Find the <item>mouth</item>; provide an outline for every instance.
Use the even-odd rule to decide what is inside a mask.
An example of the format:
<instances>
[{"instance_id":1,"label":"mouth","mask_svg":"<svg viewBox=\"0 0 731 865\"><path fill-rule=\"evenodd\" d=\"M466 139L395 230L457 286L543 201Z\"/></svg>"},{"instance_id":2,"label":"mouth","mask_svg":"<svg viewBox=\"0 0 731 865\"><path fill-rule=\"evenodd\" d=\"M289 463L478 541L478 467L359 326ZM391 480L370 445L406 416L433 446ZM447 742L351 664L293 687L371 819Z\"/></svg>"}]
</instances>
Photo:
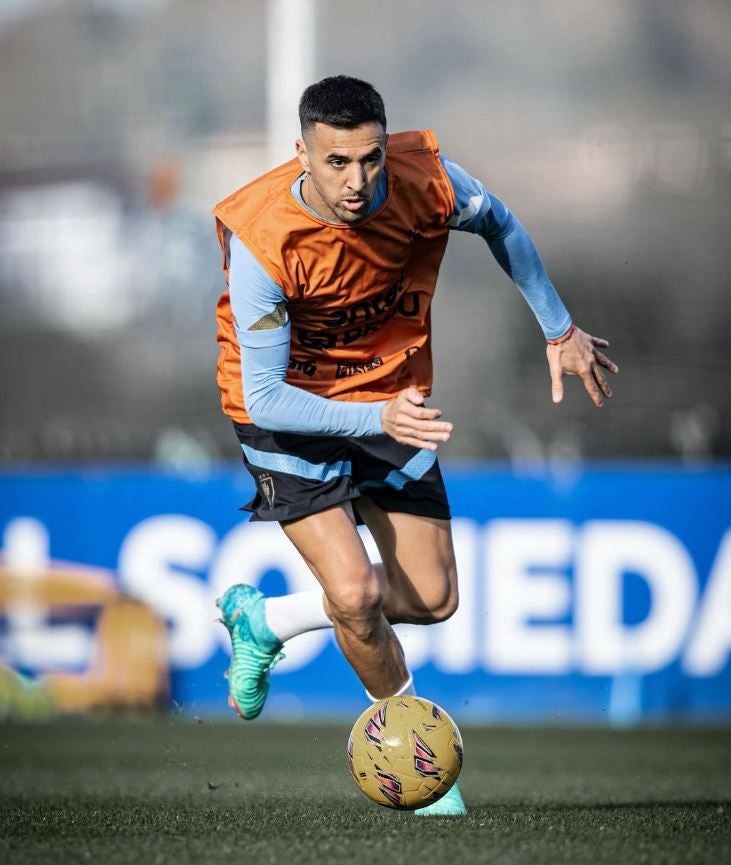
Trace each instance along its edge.
<instances>
[{"instance_id":1,"label":"mouth","mask_svg":"<svg viewBox=\"0 0 731 865\"><path fill-rule=\"evenodd\" d=\"M350 212L355 213L360 213L367 205L367 200L363 198L352 198L348 199L343 199L341 203L344 208Z\"/></svg>"}]
</instances>

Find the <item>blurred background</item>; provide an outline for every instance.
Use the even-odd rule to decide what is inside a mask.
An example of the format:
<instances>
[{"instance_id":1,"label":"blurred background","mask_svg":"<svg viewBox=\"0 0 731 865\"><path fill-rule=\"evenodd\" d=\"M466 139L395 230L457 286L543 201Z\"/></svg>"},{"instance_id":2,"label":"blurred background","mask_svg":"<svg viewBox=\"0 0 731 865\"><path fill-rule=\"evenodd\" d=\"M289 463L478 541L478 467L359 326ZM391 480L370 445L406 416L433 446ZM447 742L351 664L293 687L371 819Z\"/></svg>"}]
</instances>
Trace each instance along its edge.
<instances>
[{"instance_id":1,"label":"blurred background","mask_svg":"<svg viewBox=\"0 0 731 865\"><path fill-rule=\"evenodd\" d=\"M450 457L535 458L558 452L580 457L674 457L696 461L730 456L729 317L731 166L731 10L723 0L605 0L590 7L575 0L459 3L449 10L429 0L359 4L311 0L290 15L310 8L311 54L291 70L296 93L303 62L313 79L343 72L366 78L384 94L391 129L434 128L445 151L505 200L533 233L553 280L581 327L609 338L622 373L613 405L599 419L577 386L559 411L550 402L541 334L520 297L477 238L452 237L435 309L436 400L457 425ZM155 459L182 441L202 456L228 459L236 452L228 424L217 410L213 308L223 282L210 208L219 199L270 166L268 68L287 73L288 53L276 39L270 52L265 0L5 0L0 6L0 289L3 360L0 454L5 462ZM277 157L293 154L293 140L277 141ZM284 107L296 117L296 101Z\"/></svg>"},{"instance_id":2,"label":"blurred background","mask_svg":"<svg viewBox=\"0 0 731 865\"><path fill-rule=\"evenodd\" d=\"M728 344L731 205L731 8L725 0L540 0L465 0L447 8L435 0L357 3L323 0L1 0L0 25L0 526L2 536L0 656L5 661L8 695L53 675L39 704L72 710L120 699L135 704L159 700L216 705L225 701L224 684L206 684L223 670L225 640L210 635L212 589L243 577L279 591L310 579L274 537L254 536L235 511L250 495L232 432L218 408L214 306L223 285L212 204L292 153L301 87L328 74L346 73L370 80L385 97L390 130L433 127L443 149L510 205L529 229L561 294L580 327L609 339L621 372L612 402L598 413L574 380L561 407L552 405L541 330L480 239L453 234L441 274L434 314L435 402L456 425L456 436L443 451L456 517L475 640L466 648L464 622L414 649L436 694L460 692L479 718L542 717L573 705L565 716L598 720L730 715L731 548L729 538L731 429ZM340 664L331 644L304 648L279 711L355 709L360 696L334 701L349 671L332 673L333 693L307 703L319 663ZM132 667L126 633L144 632L142 656L157 658L138 683L120 685ZM586 648L603 599L614 603L601 645ZM517 625L507 636L488 620L502 603ZM515 545L541 554L516 564ZM532 651L514 654L530 635L540 638ZM649 673L660 677L653 697L643 683ZM498 583L497 572L514 574L514 583Z\"/></svg>"}]
</instances>

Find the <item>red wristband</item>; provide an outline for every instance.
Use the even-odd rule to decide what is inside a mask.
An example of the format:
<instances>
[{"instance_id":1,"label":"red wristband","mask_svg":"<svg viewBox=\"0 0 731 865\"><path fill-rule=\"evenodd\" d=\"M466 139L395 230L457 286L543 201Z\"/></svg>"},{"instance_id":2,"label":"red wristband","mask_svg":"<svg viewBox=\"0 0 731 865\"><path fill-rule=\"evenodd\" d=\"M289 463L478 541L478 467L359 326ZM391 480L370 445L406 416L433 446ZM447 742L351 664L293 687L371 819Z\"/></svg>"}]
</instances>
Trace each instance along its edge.
<instances>
[{"instance_id":1,"label":"red wristband","mask_svg":"<svg viewBox=\"0 0 731 865\"><path fill-rule=\"evenodd\" d=\"M556 339L546 339L546 343L550 345L557 345L562 343L570 339L573 334L576 326L572 323L567 332L562 336Z\"/></svg>"}]
</instances>

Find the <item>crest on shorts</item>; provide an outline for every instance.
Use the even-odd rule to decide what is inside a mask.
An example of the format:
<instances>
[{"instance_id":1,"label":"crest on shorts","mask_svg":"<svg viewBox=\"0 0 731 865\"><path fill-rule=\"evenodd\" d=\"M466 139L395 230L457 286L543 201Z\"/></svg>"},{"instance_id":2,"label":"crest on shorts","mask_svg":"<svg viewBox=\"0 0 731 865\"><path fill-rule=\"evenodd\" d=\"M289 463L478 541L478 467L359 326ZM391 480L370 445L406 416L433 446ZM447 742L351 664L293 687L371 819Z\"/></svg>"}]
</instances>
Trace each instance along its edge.
<instances>
[{"instance_id":1,"label":"crest on shorts","mask_svg":"<svg viewBox=\"0 0 731 865\"><path fill-rule=\"evenodd\" d=\"M269 474L262 474L257 476L257 485L262 496L265 500L269 509L273 509L274 507L275 491L274 480Z\"/></svg>"}]
</instances>

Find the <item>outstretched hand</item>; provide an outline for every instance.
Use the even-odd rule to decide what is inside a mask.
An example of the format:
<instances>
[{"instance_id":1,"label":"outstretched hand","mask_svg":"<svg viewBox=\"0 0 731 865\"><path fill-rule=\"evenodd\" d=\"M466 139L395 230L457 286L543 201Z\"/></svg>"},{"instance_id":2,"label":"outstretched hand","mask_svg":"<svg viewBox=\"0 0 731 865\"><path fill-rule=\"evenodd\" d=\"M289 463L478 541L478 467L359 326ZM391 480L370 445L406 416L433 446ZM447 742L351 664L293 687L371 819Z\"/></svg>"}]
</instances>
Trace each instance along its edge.
<instances>
[{"instance_id":1,"label":"outstretched hand","mask_svg":"<svg viewBox=\"0 0 731 865\"><path fill-rule=\"evenodd\" d=\"M620 369L598 349L610 346L607 340L589 335L575 327L570 338L561 343L547 345L547 355L552 385L552 398L554 403L560 403L563 397L563 375L577 375L582 379L585 388L595 405L601 407L605 398L611 398L612 392L601 367L616 375Z\"/></svg>"},{"instance_id":2,"label":"outstretched hand","mask_svg":"<svg viewBox=\"0 0 731 865\"><path fill-rule=\"evenodd\" d=\"M424 407L424 397L415 387L409 387L399 393L396 397L385 404L382 410L382 424L384 432L400 443L436 451L438 442L449 441L453 427L451 423L436 420L441 416L441 410Z\"/></svg>"}]
</instances>

